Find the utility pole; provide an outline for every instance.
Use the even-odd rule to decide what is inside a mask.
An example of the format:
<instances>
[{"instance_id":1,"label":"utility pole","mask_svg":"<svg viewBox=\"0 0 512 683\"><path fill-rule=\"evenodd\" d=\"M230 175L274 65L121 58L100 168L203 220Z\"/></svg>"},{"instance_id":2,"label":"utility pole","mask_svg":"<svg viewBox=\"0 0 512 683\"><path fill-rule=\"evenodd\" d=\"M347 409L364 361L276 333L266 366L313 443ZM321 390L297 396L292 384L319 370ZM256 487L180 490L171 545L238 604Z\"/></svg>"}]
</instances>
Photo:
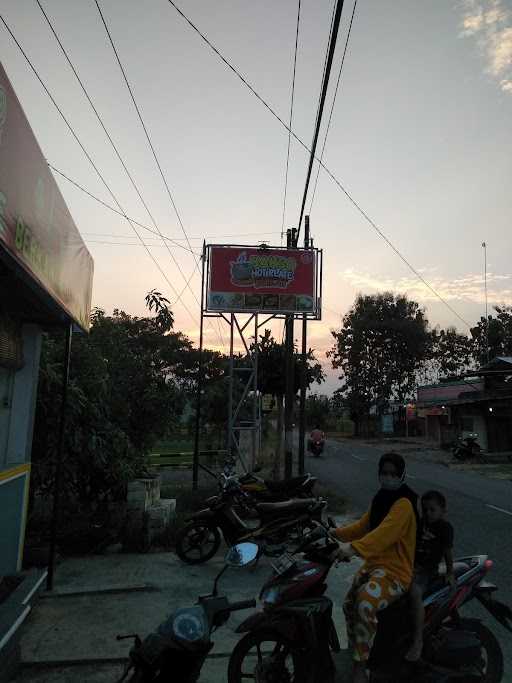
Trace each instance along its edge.
<instances>
[{"instance_id":1,"label":"utility pole","mask_svg":"<svg viewBox=\"0 0 512 683\"><path fill-rule=\"evenodd\" d=\"M287 315L285 319L285 443L284 474L285 478L291 478L293 471L293 421L294 387L294 319L293 315ZM287 249L292 249L294 245L296 230L287 229Z\"/></svg>"},{"instance_id":2,"label":"utility pole","mask_svg":"<svg viewBox=\"0 0 512 683\"><path fill-rule=\"evenodd\" d=\"M487 276L487 247L486 242L482 242L482 246L484 250L484 277L485 299L485 318L486 322L485 329L486 351L486 358L488 364L489 362L489 329L488 306L488 299Z\"/></svg>"},{"instance_id":3,"label":"utility pole","mask_svg":"<svg viewBox=\"0 0 512 683\"><path fill-rule=\"evenodd\" d=\"M306 389L307 357L307 316L303 313L302 320L302 338L301 361L300 388L299 430L299 461L298 465L299 475L304 474L305 464L306 412L305 414L306 405ZM310 245L309 241L310 237L310 225L309 216L305 215L304 249L308 249Z\"/></svg>"}]
</instances>

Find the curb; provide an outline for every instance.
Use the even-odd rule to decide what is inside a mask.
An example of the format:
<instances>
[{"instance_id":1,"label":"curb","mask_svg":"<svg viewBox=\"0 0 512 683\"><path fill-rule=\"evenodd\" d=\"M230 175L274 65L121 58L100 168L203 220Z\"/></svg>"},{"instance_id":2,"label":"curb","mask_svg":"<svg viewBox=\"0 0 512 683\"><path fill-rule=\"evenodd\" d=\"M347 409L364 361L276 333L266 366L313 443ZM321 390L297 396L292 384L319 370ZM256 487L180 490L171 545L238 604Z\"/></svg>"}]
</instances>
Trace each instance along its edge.
<instances>
[{"instance_id":1,"label":"curb","mask_svg":"<svg viewBox=\"0 0 512 683\"><path fill-rule=\"evenodd\" d=\"M126 586L98 588L94 588L79 590L72 590L68 591L64 590L55 592L45 592L40 595L40 599L53 599L84 596L127 593L136 592L160 592L159 588L151 584L135 584L130 586Z\"/></svg>"}]
</instances>

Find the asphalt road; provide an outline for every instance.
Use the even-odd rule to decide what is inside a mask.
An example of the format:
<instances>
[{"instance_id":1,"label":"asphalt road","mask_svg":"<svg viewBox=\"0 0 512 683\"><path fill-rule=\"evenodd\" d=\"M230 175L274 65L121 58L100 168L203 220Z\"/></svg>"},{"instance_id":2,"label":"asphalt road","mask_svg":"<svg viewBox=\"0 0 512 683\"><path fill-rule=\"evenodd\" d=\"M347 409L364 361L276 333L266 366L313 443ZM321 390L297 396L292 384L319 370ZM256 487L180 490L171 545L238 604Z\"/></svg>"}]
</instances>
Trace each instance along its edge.
<instances>
[{"instance_id":1,"label":"asphalt road","mask_svg":"<svg viewBox=\"0 0 512 683\"><path fill-rule=\"evenodd\" d=\"M445 493L448 504L448 518L455 530L454 557L476 554L488 554L495 564L487 578L499 587L496 597L512 607L512 482L488 479L475 473L450 470L445 466L429 462L420 462L420 455L407 459L407 483L420 494L433 487ZM370 446L349 442L336 442L330 441L321 458L306 458L306 470L317 476L322 483L349 500L349 511L358 514L365 511L378 487L377 464L382 451ZM493 617L475 601L463 609L463 613L480 618L491 628L500 641L505 655L505 683L512 683L512 634L495 621Z\"/></svg>"}]
</instances>

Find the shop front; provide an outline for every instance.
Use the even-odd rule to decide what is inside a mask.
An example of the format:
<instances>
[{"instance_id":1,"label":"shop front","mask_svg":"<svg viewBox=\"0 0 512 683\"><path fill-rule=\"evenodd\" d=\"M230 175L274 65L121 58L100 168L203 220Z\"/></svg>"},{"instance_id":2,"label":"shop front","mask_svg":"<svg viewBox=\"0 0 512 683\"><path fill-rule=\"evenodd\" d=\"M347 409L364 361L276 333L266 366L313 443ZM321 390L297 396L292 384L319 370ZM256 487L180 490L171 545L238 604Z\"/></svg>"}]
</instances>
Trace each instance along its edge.
<instances>
[{"instance_id":1,"label":"shop front","mask_svg":"<svg viewBox=\"0 0 512 683\"><path fill-rule=\"evenodd\" d=\"M0 63L0 577L17 572L21 568L30 479L32 434L34 422L42 335L46 328L70 329L73 324L87 332L92 289L93 263L48 166L4 69Z\"/></svg>"}]
</instances>

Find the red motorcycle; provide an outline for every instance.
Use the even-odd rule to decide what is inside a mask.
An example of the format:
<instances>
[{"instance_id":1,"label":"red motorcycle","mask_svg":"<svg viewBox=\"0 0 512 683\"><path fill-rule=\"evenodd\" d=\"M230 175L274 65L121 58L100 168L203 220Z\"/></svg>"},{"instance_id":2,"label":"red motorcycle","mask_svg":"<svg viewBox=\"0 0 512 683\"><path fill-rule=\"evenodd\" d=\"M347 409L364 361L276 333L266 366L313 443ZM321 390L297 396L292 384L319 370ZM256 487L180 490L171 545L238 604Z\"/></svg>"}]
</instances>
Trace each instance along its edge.
<instances>
[{"instance_id":1,"label":"red motorcycle","mask_svg":"<svg viewBox=\"0 0 512 683\"><path fill-rule=\"evenodd\" d=\"M453 565L457 584L454 592L441 577L430 585L424 597L426 612L423 658L419 663L410 663L404 659L411 642L412 627L410 606L407 595L380 613L378 630L369 662L370 682L385 681L389 683L499 683L503 677L503 654L499 643L491 630L478 619L463 617L460 612L462 606L476 598L500 624L512 632L512 610L492 597L497 587L485 580L493 564L485 554L460 559ZM326 528L319 526L304 541L297 553L303 551L303 555L285 556L274 567L274 574L265 584L260 595L263 609L254 613L237 628L237 632L246 634L234 649L229 665L228 683L241 683L248 678L261 683L326 683L334 680L334 664L330 652L340 650L332 618L332 602L324 595L327 577L332 564L331 558L337 544L329 538Z\"/></svg>"}]
</instances>

